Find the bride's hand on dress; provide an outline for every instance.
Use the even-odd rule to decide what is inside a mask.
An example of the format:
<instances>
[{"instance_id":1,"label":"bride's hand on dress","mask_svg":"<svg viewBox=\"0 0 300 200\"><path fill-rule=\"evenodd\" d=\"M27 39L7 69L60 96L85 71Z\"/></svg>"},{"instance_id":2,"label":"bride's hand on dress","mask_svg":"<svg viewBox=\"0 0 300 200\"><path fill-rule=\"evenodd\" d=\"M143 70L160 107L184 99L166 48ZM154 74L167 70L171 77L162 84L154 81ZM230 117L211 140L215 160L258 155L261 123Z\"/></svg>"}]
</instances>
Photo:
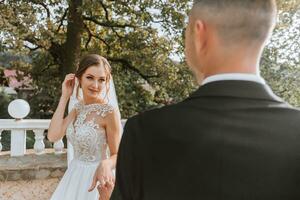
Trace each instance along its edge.
<instances>
[{"instance_id":1,"label":"bride's hand on dress","mask_svg":"<svg viewBox=\"0 0 300 200\"><path fill-rule=\"evenodd\" d=\"M115 180L114 174L113 174L111 166L108 162L102 161L102 162L99 166L95 172L92 184L88 191L93 191L97 184L98 181L99 183L98 190L111 190L108 188L113 188Z\"/></svg>"},{"instance_id":2,"label":"bride's hand on dress","mask_svg":"<svg viewBox=\"0 0 300 200\"><path fill-rule=\"evenodd\" d=\"M69 99L73 92L74 87L75 83L75 74L67 74L65 77L65 78L62 84L62 97L68 99Z\"/></svg>"}]
</instances>

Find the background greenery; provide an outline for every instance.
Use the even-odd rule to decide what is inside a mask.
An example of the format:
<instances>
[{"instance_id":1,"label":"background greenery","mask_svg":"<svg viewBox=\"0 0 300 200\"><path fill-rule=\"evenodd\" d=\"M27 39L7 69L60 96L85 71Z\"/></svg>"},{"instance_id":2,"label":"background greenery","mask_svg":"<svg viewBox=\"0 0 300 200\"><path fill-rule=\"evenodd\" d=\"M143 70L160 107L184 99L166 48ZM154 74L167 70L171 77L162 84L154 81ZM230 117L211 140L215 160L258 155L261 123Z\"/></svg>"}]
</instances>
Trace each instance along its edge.
<instances>
[{"instance_id":1,"label":"background greenery","mask_svg":"<svg viewBox=\"0 0 300 200\"><path fill-rule=\"evenodd\" d=\"M155 0L134 0L128 1L94 0L0 0L0 85L7 85L7 80L1 76L1 70L8 69L18 69L24 72L24 76L30 76L32 79L31 90L25 95L31 106L30 118L51 118L60 96L61 81L66 73L74 72L79 58L86 53L97 53L107 58L111 64L122 116L126 118L145 110L177 102L187 97L197 86L193 77L186 66L183 53L184 49L184 30L187 20L187 14L192 2L191 0L171 0L167 1ZM300 106L299 80L300 55L300 0L277 0L278 6L278 23L273 35L264 52L261 64L261 73L270 85L276 94L295 106ZM8 117L6 111L8 99L1 94L0 99L0 118ZM22 87L16 89L23 92Z\"/></svg>"}]
</instances>

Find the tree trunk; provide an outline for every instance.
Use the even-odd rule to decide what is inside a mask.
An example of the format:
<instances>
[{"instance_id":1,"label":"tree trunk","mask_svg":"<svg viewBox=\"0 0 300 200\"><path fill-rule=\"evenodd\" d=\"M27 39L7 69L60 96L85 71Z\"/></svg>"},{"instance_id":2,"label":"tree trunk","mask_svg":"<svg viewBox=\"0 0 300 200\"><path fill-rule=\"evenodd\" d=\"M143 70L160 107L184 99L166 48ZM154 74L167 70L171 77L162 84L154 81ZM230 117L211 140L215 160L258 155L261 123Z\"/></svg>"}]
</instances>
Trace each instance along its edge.
<instances>
[{"instance_id":1,"label":"tree trunk","mask_svg":"<svg viewBox=\"0 0 300 200\"><path fill-rule=\"evenodd\" d=\"M60 68L61 72L61 74L62 80L66 74L69 73L74 73L80 57L81 49L81 39L84 26L83 27L82 8L83 0L69 0L69 10L68 17L67 34L66 41L62 47L63 47L62 55L61 60L62 60Z\"/></svg>"}]
</instances>

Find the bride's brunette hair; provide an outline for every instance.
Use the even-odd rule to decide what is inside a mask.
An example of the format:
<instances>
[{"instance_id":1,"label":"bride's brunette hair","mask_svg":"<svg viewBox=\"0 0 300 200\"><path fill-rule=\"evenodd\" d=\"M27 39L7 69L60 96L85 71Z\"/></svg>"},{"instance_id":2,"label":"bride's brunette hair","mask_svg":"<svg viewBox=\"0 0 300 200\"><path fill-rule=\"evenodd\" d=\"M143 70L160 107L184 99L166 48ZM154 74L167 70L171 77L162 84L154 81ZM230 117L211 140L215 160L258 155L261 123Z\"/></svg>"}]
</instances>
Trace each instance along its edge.
<instances>
[{"instance_id":1,"label":"bride's brunette hair","mask_svg":"<svg viewBox=\"0 0 300 200\"><path fill-rule=\"evenodd\" d=\"M88 54L82 58L79 64L75 73L76 78L77 78L80 80L82 76L88 68L94 66L103 67L105 70L106 74L106 78L105 82L106 90L104 99L107 98L107 95L109 91L110 87L111 71L111 67L107 59L97 54ZM80 84L79 84L76 89L76 97L79 98L79 88L81 87Z\"/></svg>"}]
</instances>

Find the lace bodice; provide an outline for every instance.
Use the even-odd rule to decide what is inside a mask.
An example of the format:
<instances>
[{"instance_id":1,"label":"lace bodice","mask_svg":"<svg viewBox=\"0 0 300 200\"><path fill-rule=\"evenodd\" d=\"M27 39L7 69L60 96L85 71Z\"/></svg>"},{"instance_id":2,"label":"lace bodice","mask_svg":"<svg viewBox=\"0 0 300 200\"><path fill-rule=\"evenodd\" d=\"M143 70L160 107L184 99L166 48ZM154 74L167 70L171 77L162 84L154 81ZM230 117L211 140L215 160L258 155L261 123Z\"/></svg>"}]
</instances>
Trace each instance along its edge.
<instances>
[{"instance_id":1,"label":"lace bodice","mask_svg":"<svg viewBox=\"0 0 300 200\"><path fill-rule=\"evenodd\" d=\"M81 103L76 103L75 108L77 114L76 118L72 124L71 122L68 126L66 135L68 140L73 145L74 151L74 159L83 161L92 162L99 161L107 158L108 154L109 154L105 129L99 125L96 121L99 121L99 118L104 117L109 113L113 111L113 107L107 104L94 104L84 105Z\"/></svg>"}]
</instances>

